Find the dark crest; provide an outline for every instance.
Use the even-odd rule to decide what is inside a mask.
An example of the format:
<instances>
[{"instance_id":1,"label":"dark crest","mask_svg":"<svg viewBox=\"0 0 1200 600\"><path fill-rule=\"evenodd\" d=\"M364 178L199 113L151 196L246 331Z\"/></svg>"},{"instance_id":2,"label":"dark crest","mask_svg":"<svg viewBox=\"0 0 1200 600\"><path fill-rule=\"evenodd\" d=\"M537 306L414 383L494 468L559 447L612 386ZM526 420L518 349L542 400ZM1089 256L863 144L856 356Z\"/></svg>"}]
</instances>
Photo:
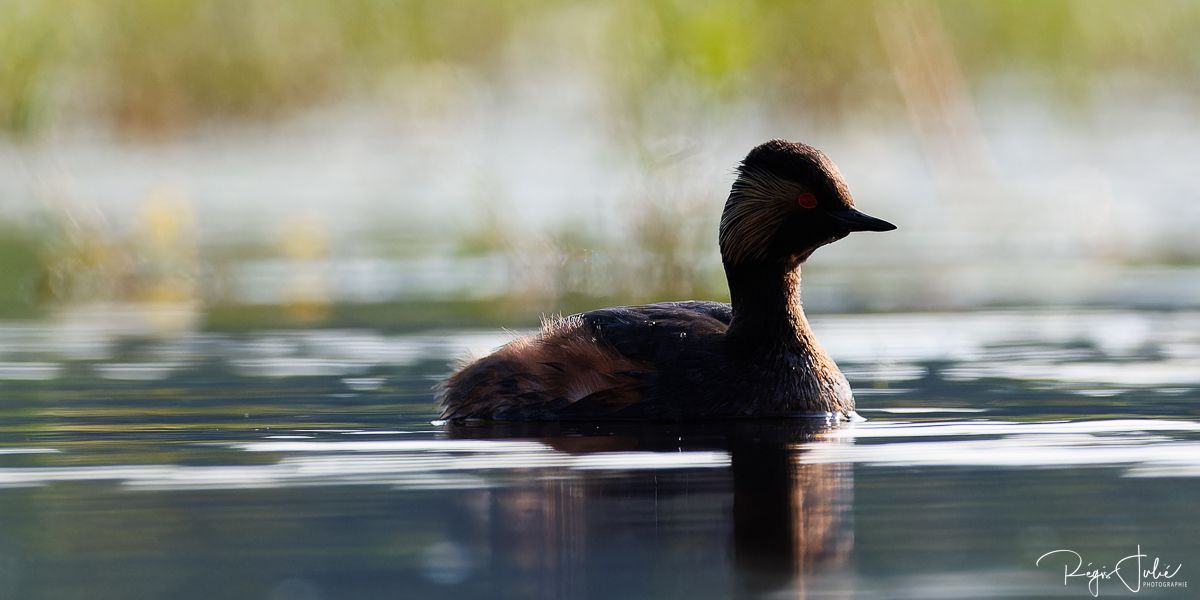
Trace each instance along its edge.
<instances>
[{"instance_id":1,"label":"dark crest","mask_svg":"<svg viewBox=\"0 0 1200 600\"><path fill-rule=\"evenodd\" d=\"M849 207L854 205L853 198L838 168L822 151L803 143L776 139L762 144L751 150L739 166L739 174L744 178L767 174L796 183L815 195L821 204L831 208L837 205Z\"/></svg>"}]
</instances>

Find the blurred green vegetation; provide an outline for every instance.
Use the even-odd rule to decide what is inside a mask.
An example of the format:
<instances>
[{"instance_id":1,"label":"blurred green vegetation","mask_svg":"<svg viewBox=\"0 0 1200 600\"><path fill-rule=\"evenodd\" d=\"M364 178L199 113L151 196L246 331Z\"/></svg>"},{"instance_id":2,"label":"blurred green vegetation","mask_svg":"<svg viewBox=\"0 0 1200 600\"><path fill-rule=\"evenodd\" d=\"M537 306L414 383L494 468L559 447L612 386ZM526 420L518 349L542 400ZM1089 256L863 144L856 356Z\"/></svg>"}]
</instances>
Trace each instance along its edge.
<instances>
[{"instance_id":1,"label":"blurred green vegetation","mask_svg":"<svg viewBox=\"0 0 1200 600\"><path fill-rule=\"evenodd\" d=\"M160 133L210 119L274 117L323 103L372 95L389 86L404 85L404 70L429 65L454 65L484 79L505 78L505 52L519 39L539 44L547 61L563 55L591 62L614 103L637 122L663 114L660 108L687 101L720 105L748 97L786 110L811 105L833 110L892 103L898 94L889 74L887 31L932 20L941 26L965 75L973 82L1018 71L1043 73L1049 96L1071 98L1084 86L1122 72L1194 82L1200 81L1200 4L1179 0L1155 0L1133 3L1110 0L1008 0L996 2L823 0L795 2L781 0L705 1L664 0L479 2L458 0L264 0L259 2L172 0L0 0L0 127L10 135L26 135L78 114L99 117L125 133Z\"/></svg>"},{"instance_id":2,"label":"blurred green vegetation","mask_svg":"<svg viewBox=\"0 0 1200 600\"><path fill-rule=\"evenodd\" d=\"M141 306L151 315L154 307L198 310L207 328L226 330L311 327L315 324L405 330L425 328L504 325L517 327L535 325L542 314L578 312L603 305L699 297L720 299L727 295L719 264L698 264L695 257L712 254L713 214L679 220L686 211L670 203L646 203L646 210L631 211L626 236L614 242L600 239L582 223L566 224L539 236L526 236L500 213L458 233L444 253L451 259L490 258L518 280L496 289L480 288L462 274L453 275L458 292L431 296L408 292L399 297L363 302L342 302L338 298L331 269L339 268L326 221L302 214L280 223L276 232L256 242L198 245L191 220L192 206L184 199L156 192L143 199L137 218L128 228L118 228L70 209L44 210L28 227L0 229L0 318L28 318L50 308L108 302ZM382 231L364 236L367 256L416 265L437 264L427 247L422 253L388 233L386 222ZM269 283L278 287L278 303L246 302L246 283L238 283L240 268L254 264L284 264L286 275ZM180 322L170 319L151 328L173 330Z\"/></svg>"},{"instance_id":3,"label":"blurred green vegetation","mask_svg":"<svg viewBox=\"0 0 1200 600\"><path fill-rule=\"evenodd\" d=\"M417 240L395 235L395 221L363 234L357 254L399 261L429 259L434 240L449 259L497 257L516 281L497 296L447 293L438 298L388 298L342 307L326 264L349 257L325 223L298 215L253 238L202 245L192 223L193 199L150 193L133 223L105 224L41 197L43 215L0 231L0 317L34 316L40 307L97 301L199 306L211 326L237 328L326 324L397 326L528 324L543 309L570 312L604 304L699 297L720 299L727 293L713 244L714 210L697 210L696 191L671 187L681 179L651 144L655 131L685 131L698 120L749 104L768 113L867 114L908 111L916 135L948 133L938 120L963 100L962 87L1012 85L1054 101L1086 101L1090 92L1137 78L1136 94L1154 94L1153 82L1168 85L1172 94L1200 99L1200 3L1170 0L1014 0L969 2L921 0L696 0L516 0L502 3L453 0L264 0L255 2L172 0L0 0L0 135L21 145L73 126L104 127L122 136L156 139L212 123L267 121L341 102L399 103L409 91L434 108L459 91L486 95L529 70L570 71L595 81L616 144L641 161L642 176L618 234L602 234L576 221L534 235L508 221L496 201L502 186L483 183L476 221ZM246 305L235 289L238 269L249 262L298 268L280 306ZM1164 245L1159 264L1195 265L1197 254ZM88 205L86 195L63 200Z\"/></svg>"},{"instance_id":4,"label":"blurred green vegetation","mask_svg":"<svg viewBox=\"0 0 1200 600\"><path fill-rule=\"evenodd\" d=\"M41 253L43 249L41 242L26 232L0 225L0 318L27 317L36 313L38 305L38 287L44 276L44 261Z\"/></svg>"}]
</instances>

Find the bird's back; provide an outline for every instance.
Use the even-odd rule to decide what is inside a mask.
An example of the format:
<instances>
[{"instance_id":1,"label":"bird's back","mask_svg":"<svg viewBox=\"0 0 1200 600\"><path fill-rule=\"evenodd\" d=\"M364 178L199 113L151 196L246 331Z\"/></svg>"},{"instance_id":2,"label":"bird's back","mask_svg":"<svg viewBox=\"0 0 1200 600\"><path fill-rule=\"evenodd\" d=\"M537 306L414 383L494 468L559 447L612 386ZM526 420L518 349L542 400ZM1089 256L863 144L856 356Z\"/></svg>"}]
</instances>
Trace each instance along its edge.
<instances>
[{"instance_id":1,"label":"bird's back","mask_svg":"<svg viewBox=\"0 0 1200 600\"><path fill-rule=\"evenodd\" d=\"M691 301L608 308L548 321L537 334L512 341L492 354L468 364L445 381L440 390L444 418L514 420L569 419L675 418L704 413L704 399L712 394L705 386L706 375L723 362L722 341L732 317L730 305L713 302Z\"/></svg>"}]
</instances>

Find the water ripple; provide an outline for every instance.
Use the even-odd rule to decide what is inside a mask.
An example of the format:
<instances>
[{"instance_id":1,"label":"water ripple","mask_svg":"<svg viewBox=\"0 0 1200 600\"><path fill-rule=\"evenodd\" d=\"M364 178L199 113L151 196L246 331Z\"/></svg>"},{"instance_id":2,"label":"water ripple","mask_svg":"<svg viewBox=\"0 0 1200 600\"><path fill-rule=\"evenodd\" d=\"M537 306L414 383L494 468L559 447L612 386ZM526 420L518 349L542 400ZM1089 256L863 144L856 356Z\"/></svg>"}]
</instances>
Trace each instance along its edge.
<instances>
[{"instance_id":1,"label":"water ripple","mask_svg":"<svg viewBox=\"0 0 1200 600\"><path fill-rule=\"evenodd\" d=\"M802 445L804 463L855 463L876 466L938 466L1043 468L1085 466L1122 468L1127 476L1200 476L1200 440L1161 434L1193 434L1200 431L1200 423L1190 421L1122 419L1112 420L1025 423L981 420L931 423L885 422L852 424L829 433L827 439L861 440L867 443L835 444L816 442ZM906 441L910 438L931 438L923 441Z\"/></svg>"},{"instance_id":2,"label":"water ripple","mask_svg":"<svg viewBox=\"0 0 1200 600\"><path fill-rule=\"evenodd\" d=\"M667 452L606 452L570 454L536 442L472 440L402 440L331 442L290 440L230 445L247 452L267 452L287 454L275 464L206 466L150 465L13 468L0 469L0 487L38 486L56 482L115 481L133 489L231 489L342 485L385 485L416 489L479 488L495 485L485 475L496 472L527 473L540 471L545 477L568 472L727 468L730 455L717 451Z\"/></svg>"}]
</instances>

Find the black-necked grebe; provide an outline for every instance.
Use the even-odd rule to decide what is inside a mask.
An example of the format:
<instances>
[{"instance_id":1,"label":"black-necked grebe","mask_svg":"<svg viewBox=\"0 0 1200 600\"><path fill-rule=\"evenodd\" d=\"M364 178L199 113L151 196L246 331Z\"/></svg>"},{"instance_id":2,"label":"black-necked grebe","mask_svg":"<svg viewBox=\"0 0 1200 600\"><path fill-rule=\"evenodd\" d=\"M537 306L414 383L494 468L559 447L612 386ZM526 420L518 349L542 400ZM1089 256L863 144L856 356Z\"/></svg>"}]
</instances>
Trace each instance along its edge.
<instances>
[{"instance_id":1,"label":"black-necked grebe","mask_svg":"<svg viewBox=\"0 0 1200 600\"><path fill-rule=\"evenodd\" d=\"M540 332L514 341L456 371L438 390L445 419L529 420L686 419L795 416L821 414L847 416L854 410L854 399L847 380L817 342L803 313L799 295L800 267L816 249L858 231L890 231L896 226L855 210L851 193L834 163L819 150L801 143L773 140L752 149L740 165L720 221L719 242L732 304L703 301L669 302L601 309L545 322Z\"/></svg>"}]
</instances>

